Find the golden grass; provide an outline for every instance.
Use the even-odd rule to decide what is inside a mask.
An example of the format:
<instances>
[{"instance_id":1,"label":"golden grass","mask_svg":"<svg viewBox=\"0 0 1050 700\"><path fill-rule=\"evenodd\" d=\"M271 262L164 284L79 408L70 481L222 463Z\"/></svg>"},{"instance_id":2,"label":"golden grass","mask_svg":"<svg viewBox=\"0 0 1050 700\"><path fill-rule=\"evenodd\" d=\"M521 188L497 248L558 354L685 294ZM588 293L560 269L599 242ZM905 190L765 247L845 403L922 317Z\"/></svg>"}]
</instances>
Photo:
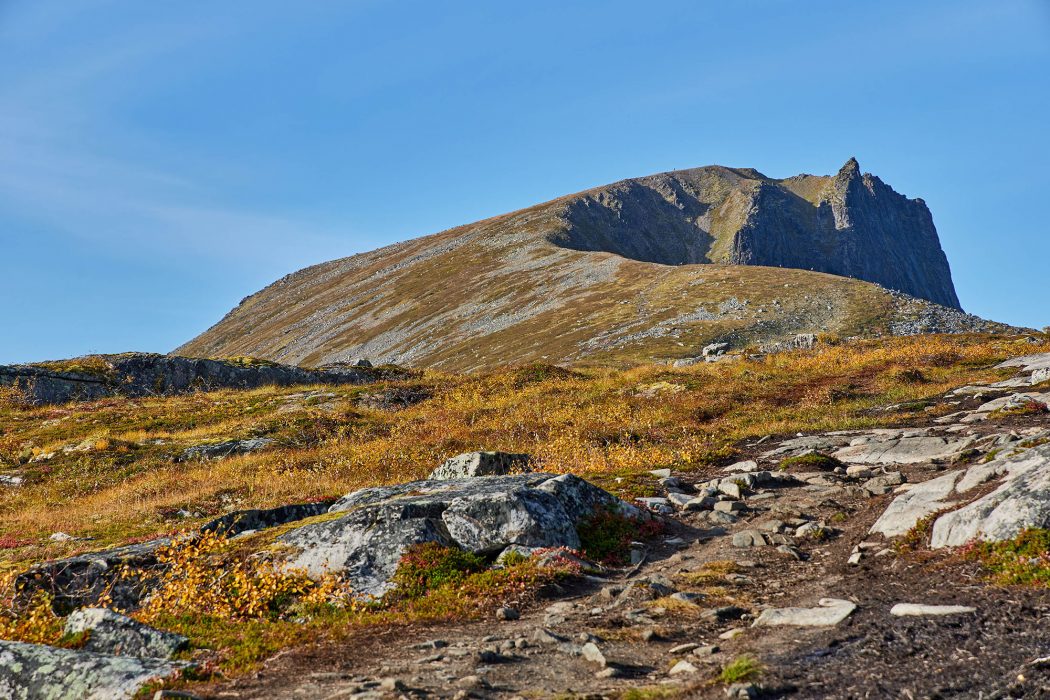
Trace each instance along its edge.
<instances>
[{"instance_id":1,"label":"golden grass","mask_svg":"<svg viewBox=\"0 0 1050 700\"><path fill-rule=\"evenodd\" d=\"M357 407L356 397L397 384L356 387L267 388L248 391L222 391L164 398L116 399L54 407L31 407L0 401L0 472L16 471L27 479L22 487L0 489L0 540L17 543L0 550L0 568L183 528L232 508L266 507L343 494L360 487L423 478L443 459L463 451L490 449L531 453L545 471L583 473L605 487L630 494L641 483L630 477L658 466L700 470L732 458L738 441L762 435L888 425L908 415L871 410L888 404L917 401L965 383L1005 376L991 367L1003 358L1050 349L1050 341L1037 347L1011 338L987 336L925 336L822 347L818 351L776 354L761 360L699 365L680 369L650 365L626 370L588 369L570 373L533 367L466 376L429 372L411 382L432 392L433 398L398 412ZM276 440L272 450L203 463L173 461L187 447L205 442L265 435ZM96 538L91 542L49 543L46 536L55 531ZM301 396L312 389L336 395L315 406ZM173 516L178 509L201 515L184 519ZM677 387L672 391L651 391L654 385ZM90 450L62 451L87 442ZM913 369L922 369L923 382L914 381ZM50 453L47 461L26 461Z\"/></svg>"}]
</instances>

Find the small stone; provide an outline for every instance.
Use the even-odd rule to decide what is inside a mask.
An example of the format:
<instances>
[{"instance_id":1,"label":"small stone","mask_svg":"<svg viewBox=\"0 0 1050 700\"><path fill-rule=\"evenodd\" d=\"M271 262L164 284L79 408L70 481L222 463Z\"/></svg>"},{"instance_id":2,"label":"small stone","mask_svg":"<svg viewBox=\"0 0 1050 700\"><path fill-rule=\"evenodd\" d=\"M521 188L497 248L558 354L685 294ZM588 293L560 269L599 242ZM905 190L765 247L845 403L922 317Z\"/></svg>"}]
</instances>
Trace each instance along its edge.
<instances>
[{"instance_id":1,"label":"small stone","mask_svg":"<svg viewBox=\"0 0 1050 700\"><path fill-rule=\"evenodd\" d=\"M701 496L692 498L685 503L684 510L691 511L712 510L718 501L714 498L710 496Z\"/></svg>"},{"instance_id":2,"label":"small stone","mask_svg":"<svg viewBox=\"0 0 1050 700\"><path fill-rule=\"evenodd\" d=\"M606 666L606 659L604 655L600 650L597 645L592 642L587 642L581 649L581 654L585 660L591 663L596 664L602 667Z\"/></svg>"},{"instance_id":3,"label":"small stone","mask_svg":"<svg viewBox=\"0 0 1050 700\"><path fill-rule=\"evenodd\" d=\"M689 503L696 500L694 496L689 494L676 492L671 492L667 494L667 499L671 504L680 509L687 509Z\"/></svg>"},{"instance_id":4,"label":"small stone","mask_svg":"<svg viewBox=\"0 0 1050 700\"><path fill-rule=\"evenodd\" d=\"M382 678L379 684L379 688L384 691L404 691L407 687L404 682L397 678L392 677Z\"/></svg>"},{"instance_id":5,"label":"small stone","mask_svg":"<svg viewBox=\"0 0 1050 700\"><path fill-rule=\"evenodd\" d=\"M795 529L795 536L800 538L811 537L818 537L826 530L817 522L813 521L809 521Z\"/></svg>"},{"instance_id":6,"label":"small stone","mask_svg":"<svg viewBox=\"0 0 1050 700\"><path fill-rule=\"evenodd\" d=\"M749 683L736 683L727 687L725 692L728 698L735 700L751 700L760 696L760 690L756 685Z\"/></svg>"},{"instance_id":7,"label":"small stone","mask_svg":"<svg viewBox=\"0 0 1050 700\"><path fill-rule=\"evenodd\" d=\"M697 649L701 645L694 643L684 643L676 646L670 649L669 653L673 655L684 654L690 653Z\"/></svg>"},{"instance_id":8,"label":"small stone","mask_svg":"<svg viewBox=\"0 0 1050 700\"><path fill-rule=\"evenodd\" d=\"M746 629L742 628L733 628L720 634L719 638L723 640L730 640L744 633Z\"/></svg>"},{"instance_id":9,"label":"small stone","mask_svg":"<svg viewBox=\"0 0 1050 700\"><path fill-rule=\"evenodd\" d=\"M556 634L544 628L539 628L534 632L532 641L533 641L539 644L558 644L568 641L566 638Z\"/></svg>"},{"instance_id":10,"label":"small stone","mask_svg":"<svg viewBox=\"0 0 1050 700\"><path fill-rule=\"evenodd\" d=\"M704 645L696 647L692 652L692 655L698 657L705 657L713 655L719 652L720 648L716 645Z\"/></svg>"},{"instance_id":11,"label":"small stone","mask_svg":"<svg viewBox=\"0 0 1050 700\"><path fill-rule=\"evenodd\" d=\"M968 606L954 605L928 605L920 604L900 603L895 605L891 608L890 613L895 616L941 616L972 613L976 612L976 608Z\"/></svg>"},{"instance_id":12,"label":"small stone","mask_svg":"<svg viewBox=\"0 0 1050 700\"><path fill-rule=\"evenodd\" d=\"M520 619L520 612L514 607L505 606L499 608L496 612L497 619L503 621L510 621Z\"/></svg>"},{"instance_id":13,"label":"small stone","mask_svg":"<svg viewBox=\"0 0 1050 700\"><path fill-rule=\"evenodd\" d=\"M853 552L849 557L847 561L847 565L853 565L855 566L860 564L864 555L860 552Z\"/></svg>"},{"instance_id":14,"label":"small stone","mask_svg":"<svg viewBox=\"0 0 1050 700\"><path fill-rule=\"evenodd\" d=\"M619 678L625 675L620 668L613 666L608 666L603 669L595 673L595 677L599 679Z\"/></svg>"},{"instance_id":15,"label":"small stone","mask_svg":"<svg viewBox=\"0 0 1050 700\"><path fill-rule=\"evenodd\" d=\"M785 544L777 547L776 551L790 556L798 561L802 561L804 558L802 553L797 547Z\"/></svg>"},{"instance_id":16,"label":"small stone","mask_svg":"<svg viewBox=\"0 0 1050 700\"><path fill-rule=\"evenodd\" d=\"M74 537L64 532L56 532L49 535L49 540L53 542L65 542L70 541L75 539Z\"/></svg>"},{"instance_id":17,"label":"small stone","mask_svg":"<svg viewBox=\"0 0 1050 700\"><path fill-rule=\"evenodd\" d=\"M477 675L469 675L460 678L456 682L456 686L463 689L484 689L489 687L489 685L484 679Z\"/></svg>"},{"instance_id":18,"label":"small stone","mask_svg":"<svg viewBox=\"0 0 1050 700\"><path fill-rule=\"evenodd\" d=\"M713 504L713 511L728 513L734 513L746 510L745 504L739 501L719 501Z\"/></svg>"},{"instance_id":19,"label":"small stone","mask_svg":"<svg viewBox=\"0 0 1050 700\"><path fill-rule=\"evenodd\" d=\"M697 672L698 668L686 660L681 660L674 665L669 671L669 675L692 674Z\"/></svg>"},{"instance_id":20,"label":"small stone","mask_svg":"<svg viewBox=\"0 0 1050 700\"><path fill-rule=\"evenodd\" d=\"M719 484L718 488L721 493L734 499L741 499L743 496L743 490L740 485L734 481L724 481Z\"/></svg>"},{"instance_id":21,"label":"small stone","mask_svg":"<svg viewBox=\"0 0 1050 700\"><path fill-rule=\"evenodd\" d=\"M702 594L689 592L676 592L671 595L670 598L682 603L693 606L697 606L704 597Z\"/></svg>"},{"instance_id":22,"label":"small stone","mask_svg":"<svg viewBox=\"0 0 1050 700\"><path fill-rule=\"evenodd\" d=\"M644 630L641 634L642 641L647 642L657 641L659 638L659 636L654 629L650 628Z\"/></svg>"},{"instance_id":23,"label":"small stone","mask_svg":"<svg viewBox=\"0 0 1050 700\"><path fill-rule=\"evenodd\" d=\"M498 663L504 659L496 652L489 649L484 649L477 652L476 658L481 663Z\"/></svg>"},{"instance_id":24,"label":"small stone","mask_svg":"<svg viewBox=\"0 0 1050 700\"><path fill-rule=\"evenodd\" d=\"M756 530L749 529L743 530L734 534L732 540L733 547L744 548L766 546L767 542L764 535L760 532Z\"/></svg>"},{"instance_id":25,"label":"small stone","mask_svg":"<svg viewBox=\"0 0 1050 700\"><path fill-rule=\"evenodd\" d=\"M649 473L659 478L667 478L671 476L671 470L668 468L663 468L659 469L651 470Z\"/></svg>"},{"instance_id":26,"label":"small stone","mask_svg":"<svg viewBox=\"0 0 1050 700\"><path fill-rule=\"evenodd\" d=\"M747 460L745 461L737 462L722 469L725 472L733 473L738 472L752 472L758 470L758 463L753 460Z\"/></svg>"},{"instance_id":27,"label":"small stone","mask_svg":"<svg viewBox=\"0 0 1050 700\"><path fill-rule=\"evenodd\" d=\"M683 492L687 487L684 481L678 477L672 477L674 476L661 479L660 484L667 492Z\"/></svg>"},{"instance_id":28,"label":"small stone","mask_svg":"<svg viewBox=\"0 0 1050 700\"><path fill-rule=\"evenodd\" d=\"M817 607L809 608L794 607L788 608L768 608L762 612L752 626L804 626L811 627L834 626L846 619L856 609L857 605L847 600L824 598L819 601Z\"/></svg>"}]
</instances>

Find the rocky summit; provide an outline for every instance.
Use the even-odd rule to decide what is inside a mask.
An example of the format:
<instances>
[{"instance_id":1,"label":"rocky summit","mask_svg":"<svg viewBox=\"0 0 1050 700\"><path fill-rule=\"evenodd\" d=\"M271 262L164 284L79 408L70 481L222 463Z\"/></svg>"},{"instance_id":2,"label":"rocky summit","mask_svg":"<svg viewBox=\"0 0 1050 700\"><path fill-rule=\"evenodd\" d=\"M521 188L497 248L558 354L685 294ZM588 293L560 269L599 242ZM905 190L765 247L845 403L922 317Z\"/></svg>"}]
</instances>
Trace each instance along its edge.
<instances>
[{"instance_id":1,"label":"rocky summit","mask_svg":"<svg viewBox=\"0 0 1050 700\"><path fill-rule=\"evenodd\" d=\"M321 365L357 356L395 364L469 370L533 361L607 364L679 360L700 356L703 346L724 342L732 349L789 342L797 335L826 333L840 337L1007 330L962 312L930 212L922 200L904 197L850 159L836 175L771 178L753 169L710 166L626 180L437 234L300 270L245 299L213 328L177 349L178 354L202 357L246 355L294 364Z\"/></svg>"}]
</instances>

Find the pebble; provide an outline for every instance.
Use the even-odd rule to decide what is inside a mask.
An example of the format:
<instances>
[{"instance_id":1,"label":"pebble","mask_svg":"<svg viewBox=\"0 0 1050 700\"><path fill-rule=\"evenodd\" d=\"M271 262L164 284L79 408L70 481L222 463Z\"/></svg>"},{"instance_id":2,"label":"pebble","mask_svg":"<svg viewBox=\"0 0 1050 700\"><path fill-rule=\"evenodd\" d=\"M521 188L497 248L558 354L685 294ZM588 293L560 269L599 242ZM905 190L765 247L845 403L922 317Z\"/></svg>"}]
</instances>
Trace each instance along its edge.
<instances>
[{"instance_id":1,"label":"pebble","mask_svg":"<svg viewBox=\"0 0 1050 700\"><path fill-rule=\"evenodd\" d=\"M381 679L379 684L379 688L384 691L403 691L407 687L404 682L397 678L389 677Z\"/></svg>"},{"instance_id":2,"label":"pebble","mask_svg":"<svg viewBox=\"0 0 1050 700\"><path fill-rule=\"evenodd\" d=\"M687 661L683 660L678 662L670 669L669 673L670 675L689 674L697 673L697 667Z\"/></svg>"},{"instance_id":3,"label":"pebble","mask_svg":"<svg viewBox=\"0 0 1050 700\"><path fill-rule=\"evenodd\" d=\"M595 677L600 679L611 678L619 678L625 675L620 668L613 666L608 666L603 669L595 673Z\"/></svg>"},{"instance_id":4,"label":"pebble","mask_svg":"<svg viewBox=\"0 0 1050 700\"><path fill-rule=\"evenodd\" d=\"M741 628L733 628L720 634L718 638L725 640L730 640L741 634L745 633L745 629Z\"/></svg>"},{"instance_id":5,"label":"pebble","mask_svg":"<svg viewBox=\"0 0 1050 700\"><path fill-rule=\"evenodd\" d=\"M719 652L720 648L716 645L702 645L704 646L699 646L692 651L692 655L698 657L704 657L713 655Z\"/></svg>"},{"instance_id":6,"label":"pebble","mask_svg":"<svg viewBox=\"0 0 1050 700\"><path fill-rule=\"evenodd\" d=\"M737 700L750 700L760 696L760 690L756 685L749 683L739 683L733 684L726 688L726 693L727 697Z\"/></svg>"},{"instance_id":7,"label":"pebble","mask_svg":"<svg viewBox=\"0 0 1050 700\"><path fill-rule=\"evenodd\" d=\"M695 643L685 643L674 647L669 650L669 654L684 654L692 652L700 647L700 645Z\"/></svg>"},{"instance_id":8,"label":"pebble","mask_svg":"<svg viewBox=\"0 0 1050 700\"><path fill-rule=\"evenodd\" d=\"M598 647L597 645L592 642L587 642L581 649L581 654L586 661L592 663L596 664L604 668L607 664L605 656Z\"/></svg>"},{"instance_id":9,"label":"pebble","mask_svg":"<svg viewBox=\"0 0 1050 700\"><path fill-rule=\"evenodd\" d=\"M746 510L746 505L739 501L718 501L713 504L713 510L722 513L736 513Z\"/></svg>"},{"instance_id":10,"label":"pebble","mask_svg":"<svg viewBox=\"0 0 1050 700\"><path fill-rule=\"evenodd\" d=\"M498 620L505 621L510 621L520 619L520 612L514 607L505 606L500 608L496 612L496 616Z\"/></svg>"},{"instance_id":11,"label":"pebble","mask_svg":"<svg viewBox=\"0 0 1050 700\"><path fill-rule=\"evenodd\" d=\"M483 689L489 687L489 685L484 679L477 675L468 675L460 678L456 683L457 687L464 689Z\"/></svg>"},{"instance_id":12,"label":"pebble","mask_svg":"<svg viewBox=\"0 0 1050 700\"><path fill-rule=\"evenodd\" d=\"M734 534L732 540L733 547L743 548L765 546L767 542L763 534L756 530L749 529L740 531Z\"/></svg>"}]
</instances>

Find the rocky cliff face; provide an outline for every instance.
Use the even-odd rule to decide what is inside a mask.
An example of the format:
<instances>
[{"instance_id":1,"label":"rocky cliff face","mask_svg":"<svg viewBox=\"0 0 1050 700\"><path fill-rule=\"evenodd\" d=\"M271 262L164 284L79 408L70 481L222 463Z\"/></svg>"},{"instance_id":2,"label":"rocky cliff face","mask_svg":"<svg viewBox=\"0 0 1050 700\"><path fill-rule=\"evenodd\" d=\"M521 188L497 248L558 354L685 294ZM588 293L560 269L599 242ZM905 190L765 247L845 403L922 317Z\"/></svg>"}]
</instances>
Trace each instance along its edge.
<instances>
[{"instance_id":1,"label":"rocky cliff face","mask_svg":"<svg viewBox=\"0 0 1050 700\"><path fill-rule=\"evenodd\" d=\"M569 227L551 237L552 242L578 250L613 252L626 258L672 265L708 262L795 268L829 273L865 280L952 308L961 308L930 212L922 200L905 198L872 174L861 174L858 162L851 158L834 177L801 175L783 180L773 180L754 170L711 167L664 174L622 182L586 193L568 205L566 216Z\"/></svg>"},{"instance_id":2,"label":"rocky cliff face","mask_svg":"<svg viewBox=\"0 0 1050 700\"><path fill-rule=\"evenodd\" d=\"M808 202L790 190L790 186L763 183L759 185L746 221L734 238L729 263L803 268L862 279L952 308L960 308L946 257L941 249L930 211L921 199L907 199L871 174L861 174L857 161L851 158L837 175L822 187L815 203Z\"/></svg>"},{"instance_id":3,"label":"rocky cliff face","mask_svg":"<svg viewBox=\"0 0 1050 700\"><path fill-rule=\"evenodd\" d=\"M301 270L247 298L216 325L175 352L202 357L246 355L290 363L321 365L353 356L398 364L468 370L524 362L653 362L696 356L710 342L728 342L734 347L790 341L796 334L825 332L845 336L922 332L988 331L1006 328L962 314L930 214L923 202L901 196L850 160L837 175L772 179L755 170L711 166L626 180L404 243Z\"/></svg>"}]
</instances>

